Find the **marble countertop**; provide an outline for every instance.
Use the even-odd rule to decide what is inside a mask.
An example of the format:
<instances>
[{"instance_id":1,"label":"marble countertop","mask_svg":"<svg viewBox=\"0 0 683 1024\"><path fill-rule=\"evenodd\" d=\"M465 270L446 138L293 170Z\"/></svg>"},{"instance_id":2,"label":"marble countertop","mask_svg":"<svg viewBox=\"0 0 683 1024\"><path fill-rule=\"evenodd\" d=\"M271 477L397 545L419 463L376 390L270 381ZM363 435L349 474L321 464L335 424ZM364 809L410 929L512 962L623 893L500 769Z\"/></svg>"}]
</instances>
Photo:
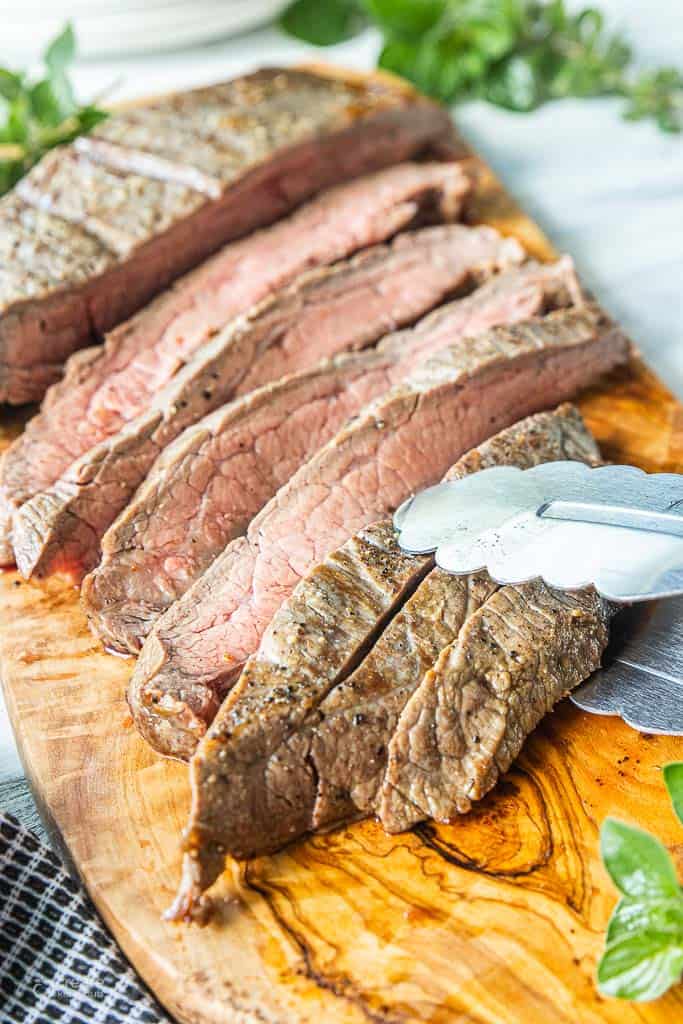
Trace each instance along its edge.
<instances>
[{"instance_id":1,"label":"marble countertop","mask_svg":"<svg viewBox=\"0 0 683 1024\"><path fill-rule=\"evenodd\" d=\"M478 102L459 107L454 113L462 132L494 168L531 216L543 227L558 249L572 253L583 278L607 309L623 323L648 360L673 391L683 397L683 136L665 136L649 123L626 123L619 117L620 101L610 100L563 101L528 115L508 113ZM148 95L227 78L261 64L322 58L357 68L372 68L379 41L373 32L322 53L285 38L272 27L194 50L124 60L81 63L74 74L79 94L87 98L118 82L112 96L118 99ZM629 30L640 58L650 63L679 63L683 47L683 9L664 0L605 0L599 5ZM4 707L0 703L0 806L37 828L38 820L21 768ZM0 60L9 59L0 42Z\"/></svg>"}]
</instances>

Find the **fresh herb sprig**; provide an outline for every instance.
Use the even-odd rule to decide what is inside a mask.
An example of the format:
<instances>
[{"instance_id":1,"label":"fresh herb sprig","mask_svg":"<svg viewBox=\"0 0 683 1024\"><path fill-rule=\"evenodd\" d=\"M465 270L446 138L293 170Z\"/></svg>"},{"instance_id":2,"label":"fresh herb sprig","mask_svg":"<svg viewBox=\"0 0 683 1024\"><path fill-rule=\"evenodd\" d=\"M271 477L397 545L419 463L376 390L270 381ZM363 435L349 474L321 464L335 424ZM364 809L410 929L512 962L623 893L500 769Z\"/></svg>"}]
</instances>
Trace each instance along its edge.
<instances>
[{"instance_id":1,"label":"fresh herb sprig","mask_svg":"<svg viewBox=\"0 0 683 1024\"><path fill-rule=\"evenodd\" d=\"M72 27L68 24L60 35L48 47L43 58L46 73L37 80L32 80L27 73L0 68L0 195L10 189L40 158L46 151L59 144L68 142L88 131L107 116L104 111L93 105L78 105L67 72L75 56L76 42Z\"/></svg>"},{"instance_id":2,"label":"fresh herb sprig","mask_svg":"<svg viewBox=\"0 0 683 1024\"><path fill-rule=\"evenodd\" d=\"M598 985L605 995L635 1001L654 1000L680 980L683 969L683 891L678 881L675 869L667 850L654 836L609 817L601 828L601 853L606 869L621 895L608 926L605 949L598 968ZM664 766L664 779L677 817L683 825L683 761Z\"/></svg>"},{"instance_id":3,"label":"fresh herb sprig","mask_svg":"<svg viewBox=\"0 0 683 1024\"><path fill-rule=\"evenodd\" d=\"M372 22L384 35L379 65L412 81L420 90L445 102L476 96L508 109L525 112L558 98L616 95L626 98L625 116L630 119L654 118L662 131L679 132L683 127L683 76L675 67L636 75L632 69L632 50L622 34L607 31L602 14L592 6L575 13L568 11L565 0L295 0L282 16L281 25L288 33L315 45L328 45L346 40Z\"/></svg>"}]
</instances>

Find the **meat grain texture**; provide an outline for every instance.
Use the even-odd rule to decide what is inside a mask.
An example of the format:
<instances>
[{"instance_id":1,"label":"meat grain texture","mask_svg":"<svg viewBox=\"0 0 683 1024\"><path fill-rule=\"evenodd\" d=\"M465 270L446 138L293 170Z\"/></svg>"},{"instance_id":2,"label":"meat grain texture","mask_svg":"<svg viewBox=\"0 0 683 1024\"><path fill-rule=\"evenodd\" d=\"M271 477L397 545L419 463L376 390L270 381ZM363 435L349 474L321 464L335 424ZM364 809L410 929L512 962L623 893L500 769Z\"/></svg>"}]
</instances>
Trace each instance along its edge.
<instances>
[{"instance_id":1,"label":"meat grain texture","mask_svg":"<svg viewBox=\"0 0 683 1024\"><path fill-rule=\"evenodd\" d=\"M43 576L59 570L78 580L99 561L101 536L128 502L162 450L186 428L228 400L290 373L315 364L320 358L346 350L366 347L392 328L414 320L479 272L483 276L521 256L518 245L504 241L488 228L470 229L454 226L451 231L434 229L399 237L391 247L367 250L350 262L307 275L244 318L238 319L205 345L133 421L82 456L52 486L24 504L14 515L14 547L18 567L24 575Z\"/></svg>"},{"instance_id":2,"label":"meat grain texture","mask_svg":"<svg viewBox=\"0 0 683 1024\"><path fill-rule=\"evenodd\" d=\"M529 265L497 276L467 297L423 320L418 328L389 336L374 350L324 363L314 371L283 380L223 409L185 432L158 460L137 494L104 538L102 565L84 582L83 601L93 627L106 645L135 653L154 622L217 557L229 541L245 531L251 519L300 466L333 436L347 418L409 373L415 364L453 339L500 324L525 319L551 306L568 302L575 283L570 263L564 261L552 266ZM368 305L354 302L354 307L368 317ZM386 297L394 309L393 287ZM499 251L499 266L508 257ZM424 272L433 276L428 265L422 263Z\"/></svg>"},{"instance_id":3,"label":"meat grain texture","mask_svg":"<svg viewBox=\"0 0 683 1024\"><path fill-rule=\"evenodd\" d=\"M33 418L0 462L0 527L5 561L12 560L11 537L13 513L31 498L50 489L75 462L87 474L82 458L91 450L96 455L100 442L119 433L151 404L176 373L228 323L286 286L304 272L327 265L389 238L414 223L456 218L470 182L458 164L401 164L326 191L280 222L232 243L157 297L151 304L107 335L104 345L80 351L67 362L63 378L48 391L39 414Z\"/></svg>"},{"instance_id":4,"label":"meat grain texture","mask_svg":"<svg viewBox=\"0 0 683 1024\"><path fill-rule=\"evenodd\" d=\"M433 567L433 558L402 553L390 520L367 527L310 573L278 611L191 762L193 797L183 884L176 912L183 916L221 870L226 852L242 858L270 852L311 830L328 828L374 812L391 831L408 826L397 816L400 808L412 824L423 816L448 817L467 808L458 788L467 787L472 799L480 797L517 752L530 728L564 691L594 668L607 636L602 605L590 592L567 598L537 584L500 590L485 572L458 578ZM459 460L445 478L454 480L494 465L515 465L522 469L561 458L599 464L599 450L574 407L563 406L551 413L540 413L503 431ZM433 815L396 788L400 766L418 791L428 753L431 793L440 795L439 814ZM479 731L475 768L470 762L452 777L446 753L457 747L466 761L464 733L471 739L475 722ZM473 679L497 689L498 705L469 701ZM506 641L516 634L519 645L502 653L503 634ZM458 665L470 671L466 678L451 666L457 648ZM502 626L494 618L502 609L511 613ZM400 759L407 743L411 756Z\"/></svg>"},{"instance_id":5,"label":"meat grain texture","mask_svg":"<svg viewBox=\"0 0 683 1024\"><path fill-rule=\"evenodd\" d=\"M442 350L418 371L372 404L297 472L253 520L245 536L232 541L210 568L160 620L146 641L129 687L129 700L138 729L162 752L185 757L191 753L248 658L257 648L269 621L303 576L362 527L393 510L413 492L438 481L458 457L499 430L537 409L565 400L628 357L629 345L621 332L592 307L564 310L511 327L500 327Z\"/></svg>"},{"instance_id":6,"label":"meat grain texture","mask_svg":"<svg viewBox=\"0 0 683 1024\"><path fill-rule=\"evenodd\" d=\"M349 82L305 71L266 69L227 83L172 96L111 117L88 136L49 152L0 204L0 401L15 403L38 400L59 375L64 359L132 314L168 284L224 244L278 218L321 189L421 154L434 145L458 151L448 113L407 90L381 82Z\"/></svg>"},{"instance_id":7,"label":"meat grain texture","mask_svg":"<svg viewBox=\"0 0 683 1024\"><path fill-rule=\"evenodd\" d=\"M538 581L500 588L466 622L455 641L445 647L406 706L389 745L388 767L377 811L383 826L390 832L403 831L426 817L445 822L466 811L492 788L519 753L527 736L555 704L599 667L609 636L610 606L592 589L570 593L555 590Z\"/></svg>"}]
</instances>

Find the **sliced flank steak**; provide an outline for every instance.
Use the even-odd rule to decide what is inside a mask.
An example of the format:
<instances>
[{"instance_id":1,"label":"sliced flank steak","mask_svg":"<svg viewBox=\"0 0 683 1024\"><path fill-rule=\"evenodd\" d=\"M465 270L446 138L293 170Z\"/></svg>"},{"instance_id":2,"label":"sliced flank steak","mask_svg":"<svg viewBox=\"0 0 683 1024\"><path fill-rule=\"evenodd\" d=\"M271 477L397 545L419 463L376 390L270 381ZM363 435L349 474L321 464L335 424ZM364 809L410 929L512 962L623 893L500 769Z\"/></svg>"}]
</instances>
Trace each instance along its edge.
<instances>
[{"instance_id":1,"label":"sliced flank steak","mask_svg":"<svg viewBox=\"0 0 683 1024\"><path fill-rule=\"evenodd\" d=\"M499 324L519 321L568 303L575 284L571 263L562 261L554 265L529 264L491 279L472 294L432 313L416 327L387 337L377 349L337 359L304 374L284 379L229 405L189 428L160 456L143 485L103 538L101 565L84 581L83 603L96 632L108 646L135 653L158 617L187 590L233 538L245 532L250 520L303 463L328 441L351 415L409 373L421 360L457 338L477 333Z\"/></svg>"},{"instance_id":2,"label":"sliced flank steak","mask_svg":"<svg viewBox=\"0 0 683 1024\"><path fill-rule=\"evenodd\" d=\"M156 395L203 344L207 343L221 328L296 279L303 272L331 264L369 246L385 241L411 224L456 218L470 183L458 164L406 163L328 190L283 220L232 243L176 283L128 321L108 334L105 344L79 352L67 362L63 379L49 390L42 408L0 463L0 520L4 521L5 561L14 560L9 541L12 512L33 496L51 487L75 461L110 435L114 435L150 405Z\"/></svg>"},{"instance_id":3,"label":"sliced flank steak","mask_svg":"<svg viewBox=\"0 0 683 1024\"><path fill-rule=\"evenodd\" d=\"M43 576L59 570L78 580L99 561L101 537L141 484L160 452L186 428L227 401L292 372L315 365L321 358L351 349L365 348L393 328L412 322L451 293L511 262L519 262L523 255L518 243L503 239L492 229L452 225L399 236L392 245L364 251L356 259L305 275L244 318L239 318L203 347L135 420L78 459L52 487L24 504L14 516L14 543L17 565L24 575Z\"/></svg>"},{"instance_id":4,"label":"sliced flank steak","mask_svg":"<svg viewBox=\"0 0 683 1024\"><path fill-rule=\"evenodd\" d=\"M272 620L259 646L190 762L194 799L185 842L194 855L185 861L183 886L176 911L185 916L222 868L226 853L241 857L265 854L311 830L330 827L376 811L387 766L387 752L405 707L441 653L457 638L464 624L498 588L485 572L458 578L433 567L432 557L406 555L398 546L390 519L362 530L303 579ZM537 414L501 432L459 460L446 477L457 479L493 465L514 465L524 469L543 462L570 459L598 463L599 451L576 409L565 405L550 413Z\"/></svg>"},{"instance_id":5,"label":"sliced flank steak","mask_svg":"<svg viewBox=\"0 0 683 1024\"><path fill-rule=\"evenodd\" d=\"M569 593L555 590L538 581L499 588L465 624L459 635L441 653L407 703L390 742L387 771L376 810L384 827L391 832L402 831L429 817L444 823L469 810L472 802L483 797L517 757L527 736L556 703L599 667L609 638L609 622L614 609L591 588Z\"/></svg>"},{"instance_id":6,"label":"sliced flank steak","mask_svg":"<svg viewBox=\"0 0 683 1024\"><path fill-rule=\"evenodd\" d=\"M251 523L246 535L231 542L207 571L157 623L144 646L128 692L137 727L162 751L180 757L192 750L250 655L256 651L269 621L303 576L361 528L398 507L411 493L439 480L458 456L523 416L568 398L629 356L629 345L621 331L592 306L559 311L518 325L497 328L444 349L402 383L369 406L293 476Z\"/></svg>"},{"instance_id":7,"label":"sliced flank steak","mask_svg":"<svg viewBox=\"0 0 683 1024\"><path fill-rule=\"evenodd\" d=\"M175 279L227 242L277 219L321 189L435 149L458 149L447 112L406 89L384 81L352 82L306 71L266 69L224 84L161 99L134 110L115 114L78 143L51 151L0 204L0 403L39 400L67 355L89 343L134 312Z\"/></svg>"}]
</instances>

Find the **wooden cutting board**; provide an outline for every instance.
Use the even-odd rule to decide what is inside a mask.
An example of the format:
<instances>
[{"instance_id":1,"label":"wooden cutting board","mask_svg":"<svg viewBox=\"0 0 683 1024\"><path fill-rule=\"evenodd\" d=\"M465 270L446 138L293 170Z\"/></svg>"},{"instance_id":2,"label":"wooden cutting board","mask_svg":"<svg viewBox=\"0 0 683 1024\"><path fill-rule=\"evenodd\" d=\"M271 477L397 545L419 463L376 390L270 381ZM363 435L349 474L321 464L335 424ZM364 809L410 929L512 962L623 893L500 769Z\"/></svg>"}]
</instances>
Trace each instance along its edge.
<instances>
[{"instance_id":1,"label":"wooden cutting board","mask_svg":"<svg viewBox=\"0 0 683 1024\"><path fill-rule=\"evenodd\" d=\"M0 576L0 657L6 698L25 767L44 819L126 954L169 1011L182 1021L200 1024L345 1024L419 1022L438 1024L592 1024L683 1021L683 986L653 1004L635 1006L601 998L595 987L595 970L615 893L598 857L598 830L607 813L653 829L669 846L683 874L683 834L669 809L659 769L683 755L683 740L637 735L619 720L591 717L564 702L529 739L517 764L482 803L453 826L424 825L405 835L389 837L372 821L298 843L278 855L228 867L214 889L216 913L205 928L165 923L160 916L172 899L180 870L179 835L190 805L186 767L157 757L134 732L124 697L132 662L105 654L89 632L74 589L57 580L35 585L9 572ZM683 471L683 409L638 359L579 402L607 457L651 470ZM482 163L474 218L517 236L538 259L555 256L540 230L520 212ZM21 428L20 415L0 425L3 444Z\"/></svg>"}]
</instances>

